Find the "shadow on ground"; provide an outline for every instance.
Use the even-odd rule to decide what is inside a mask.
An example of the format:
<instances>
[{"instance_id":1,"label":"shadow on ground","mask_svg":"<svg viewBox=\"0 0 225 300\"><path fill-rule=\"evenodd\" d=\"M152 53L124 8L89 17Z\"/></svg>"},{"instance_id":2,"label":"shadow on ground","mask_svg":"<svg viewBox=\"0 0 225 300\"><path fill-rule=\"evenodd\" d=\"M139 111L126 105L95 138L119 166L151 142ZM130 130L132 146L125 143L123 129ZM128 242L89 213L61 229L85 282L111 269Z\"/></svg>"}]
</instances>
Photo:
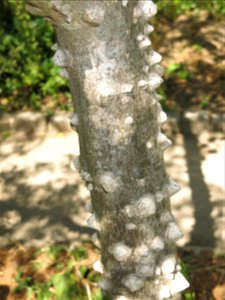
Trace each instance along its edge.
<instances>
[{"instance_id":1,"label":"shadow on ground","mask_svg":"<svg viewBox=\"0 0 225 300\"><path fill-rule=\"evenodd\" d=\"M182 114L179 123L180 132L182 133L184 141L184 145L186 156L187 169L189 176L189 186L190 184L192 202L194 210L194 215L195 223L193 228L191 232L190 241L188 245L192 246L197 245L201 242L201 246L208 246L215 247L214 226L214 222L211 216L213 207L213 205L210 200L210 194L209 189L205 181L203 172L201 167L201 163L203 159L198 146L198 140L196 136L192 131L189 119L185 119ZM205 228L207 228L207 234L205 234Z\"/></svg>"},{"instance_id":2,"label":"shadow on ground","mask_svg":"<svg viewBox=\"0 0 225 300\"><path fill-rule=\"evenodd\" d=\"M56 243L78 244L83 240L90 239L90 235L95 231L88 228L85 221L88 216L85 206L90 199L90 195L80 178L79 174L70 169L70 161L79 151L77 142L73 143L77 139L72 133L49 135L30 140L26 137L22 138L12 134L10 138L4 141L2 148L1 179L2 189L0 203L0 237L0 246L17 243L22 243L29 246L41 246ZM219 130L209 128L208 121L202 122L181 117L180 119L170 119L163 131L173 140L174 145L165 152L165 158L168 174L180 183L182 190L171 199L173 212L184 234L184 238L179 246L189 245L193 246L216 247L223 248L223 224L224 172L223 168L224 162L224 136L219 125Z\"/></svg>"},{"instance_id":3,"label":"shadow on ground","mask_svg":"<svg viewBox=\"0 0 225 300\"><path fill-rule=\"evenodd\" d=\"M163 57L163 64L167 70L165 77L165 83L163 88L167 97L165 104L169 109L173 109L180 111L187 109L205 109L214 112L225 112L225 106L224 102L225 92L225 68L224 59L225 55L224 51L225 35L225 20L214 17L207 12L201 11L200 13L196 12L190 12L179 16L171 20L162 17L158 19L155 25L157 37L155 41L155 48Z\"/></svg>"},{"instance_id":4,"label":"shadow on ground","mask_svg":"<svg viewBox=\"0 0 225 300\"><path fill-rule=\"evenodd\" d=\"M85 221L88 215L85 206L89 200L89 193L84 186L78 174L70 169L70 162L75 152L73 148L73 144L74 138L71 133L71 138L68 140L65 136L60 136L45 138L41 137L33 140L20 139L18 140L13 136L8 140L4 142L3 153L3 158L1 166L1 182L2 188L1 192L0 207L1 214L0 221L0 245L6 245L21 242L27 245L34 245L38 246L55 243L66 242L72 244L80 243L83 239L89 239L91 235L94 231L87 227ZM64 147L67 148L67 152L63 151Z\"/></svg>"},{"instance_id":5,"label":"shadow on ground","mask_svg":"<svg viewBox=\"0 0 225 300\"><path fill-rule=\"evenodd\" d=\"M165 158L168 174L174 179L179 182L182 188L180 192L171 198L172 209L181 228L185 236L183 240L179 241L179 246L189 246L217 248L224 249L223 226L224 226L223 215L225 190L224 183L224 168L222 167L225 158L224 139L224 135L221 130L214 129L210 128L210 123L202 121L192 120L186 117L181 113L177 122L170 124L170 128L165 128L166 135L170 137L175 144L165 152Z\"/></svg>"},{"instance_id":6,"label":"shadow on ground","mask_svg":"<svg viewBox=\"0 0 225 300\"><path fill-rule=\"evenodd\" d=\"M76 221L76 217L81 222L80 217L84 212L87 201L79 197L79 189L80 181L73 184L65 184L60 180L55 180L44 185L32 183L32 177L36 176L37 172L41 172L46 169L51 170L51 165L44 164L40 166L36 165L36 169L33 174L28 170L24 170L9 172L2 172L2 177L5 187L3 193L7 194L7 198L1 200L0 205L1 216L0 229L0 234L3 240L7 243L18 241L24 243L30 240L35 240L37 243L44 240L46 243L57 242L79 241L80 236L86 235L86 239L93 231L87 227L79 225ZM63 165L62 170L63 173Z\"/></svg>"}]
</instances>

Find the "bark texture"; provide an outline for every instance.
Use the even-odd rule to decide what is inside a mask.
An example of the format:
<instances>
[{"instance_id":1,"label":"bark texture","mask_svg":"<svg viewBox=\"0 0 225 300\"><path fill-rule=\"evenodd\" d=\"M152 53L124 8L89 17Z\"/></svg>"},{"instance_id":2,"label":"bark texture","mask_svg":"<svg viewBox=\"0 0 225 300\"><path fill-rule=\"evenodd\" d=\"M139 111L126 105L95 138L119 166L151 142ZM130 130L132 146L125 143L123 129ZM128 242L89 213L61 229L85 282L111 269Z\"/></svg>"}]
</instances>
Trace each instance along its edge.
<instances>
[{"instance_id":1,"label":"bark texture","mask_svg":"<svg viewBox=\"0 0 225 300\"><path fill-rule=\"evenodd\" d=\"M163 69L159 64L162 56L152 50L149 35L153 29L148 23L149 18L156 14L156 5L151 1L126 0L96 1L62 1L58 0L46 1L29 0L27 8L32 13L47 17L55 26L58 43L58 47L54 56L55 63L62 67L62 74L68 78L76 112L71 117L71 124L79 131L80 151L80 160L74 160L75 167L79 170L91 193L92 202L89 208L92 214L88 221L89 225L97 230L92 240L100 245L102 254L101 263L94 264L97 269L102 264L103 276L100 286L112 299L121 300L129 299L134 300L161 299L167 298L187 287L187 283L179 271L175 251L175 243L182 235L170 211L169 198L180 189L177 184L166 175L163 159L163 152L172 142L160 131L160 124L167 120L159 102L160 98L155 91L162 82Z\"/></svg>"}]
</instances>

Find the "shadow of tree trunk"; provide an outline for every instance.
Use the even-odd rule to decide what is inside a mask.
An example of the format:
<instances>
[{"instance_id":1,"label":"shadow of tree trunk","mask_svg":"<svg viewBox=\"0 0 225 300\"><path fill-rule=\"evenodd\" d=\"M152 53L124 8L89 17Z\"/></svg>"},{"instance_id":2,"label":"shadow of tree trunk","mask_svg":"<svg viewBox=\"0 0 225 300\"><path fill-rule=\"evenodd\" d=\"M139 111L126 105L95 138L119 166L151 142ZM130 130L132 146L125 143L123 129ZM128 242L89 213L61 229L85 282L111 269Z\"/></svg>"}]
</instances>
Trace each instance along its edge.
<instances>
[{"instance_id":1,"label":"shadow of tree trunk","mask_svg":"<svg viewBox=\"0 0 225 300\"><path fill-rule=\"evenodd\" d=\"M197 136L193 133L190 122L187 118L184 117L182 112L179 121L180 132L182 133L184 141L184 145L186 153L186 158L191 190L192 192L192 201L194 209L194 214L195 224L191 233L191 237L190 241L187 245L192 246L215 247L214 229L214 225L211 216L212 206L210 202L210 194L206 184L204 180L204 176L201 167L201 163L202 157L198 145L198 141Z\"/></svg>"}]
</instances>

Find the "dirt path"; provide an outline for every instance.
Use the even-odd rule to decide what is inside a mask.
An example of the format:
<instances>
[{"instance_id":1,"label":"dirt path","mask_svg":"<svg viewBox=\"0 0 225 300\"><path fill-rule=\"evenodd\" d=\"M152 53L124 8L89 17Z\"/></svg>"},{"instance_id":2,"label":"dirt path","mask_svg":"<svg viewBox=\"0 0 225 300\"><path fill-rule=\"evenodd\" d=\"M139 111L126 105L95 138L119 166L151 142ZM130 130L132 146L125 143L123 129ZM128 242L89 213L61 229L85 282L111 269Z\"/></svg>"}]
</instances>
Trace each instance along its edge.
<instances>
[{"instance_id":1,"label":"dirt path","mask_svg":"<svg viewBox=\"0 0 225 300\"><path fill-rule=\"evenodd\" d=\"M77 134L70 131L50 130L36 132L36 136L32 139L30 133L25 131L12 132L10 136L1 144L1 192L0 209L1 213L0 222L0 246L12 243L21 242L29 246L33 245L38 246L59 242L77 243L90 237L91 231L86 225L85 220L88 216L85 206L89 200L89 193L82 183L79 174L70 169L70 164L73 157L79 155L79 148ZM223 216L224 204L224 136L221 132L221 123L219 119L214 124L211 116L191 113L182 122L178 122L177 117L171 117L169 122L165 126L164 130L175 144L165 152L165 158L169 175L181 184L182 190L172 198L172 205L173 211L184 234L184 238L179 242L180 246L186 245L218 248L222 248L224 224Z\"/></svg>"}]
</instances>

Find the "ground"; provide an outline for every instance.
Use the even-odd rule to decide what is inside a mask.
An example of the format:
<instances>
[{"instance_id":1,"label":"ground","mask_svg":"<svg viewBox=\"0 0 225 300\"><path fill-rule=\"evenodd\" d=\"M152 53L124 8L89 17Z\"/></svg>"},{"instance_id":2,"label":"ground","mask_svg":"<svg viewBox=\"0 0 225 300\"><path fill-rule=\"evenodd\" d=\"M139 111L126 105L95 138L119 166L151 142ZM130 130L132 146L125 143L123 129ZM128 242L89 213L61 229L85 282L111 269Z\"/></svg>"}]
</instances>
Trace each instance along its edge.
<instances>
[{"instance_id":1,"label":"ground","mask_svg":"<svg viewBox=\"0 0 225 300\"><path fill-rule=\"evenodd\" d=\"M175 19L170 21L164 18L156 18L156 32L154 38L154 47L163 57L162 65L166 68L165 81L165 91L166 96L165 105L168 109L177 111L192 110L199 110L203 109L213 112L225 112L225 54L224 50L225 36L225 19L216 17L207 12L201 11L198 13L192 12L181 15Z\"/></svg>"},{"instance_id":2,"label":"ground","mask_svg":"<svg viewBox=\"0 0 225 300\"><path fill-rule=\"evenodd\" d=\"M62 274L66 269L71 260L72 255L67 252L62 248L56 246L47 251L47 250L38 251L34 248L26 248L22 245L11 248L0 249L1 262L0 265L0 300L27 300L27 290L32 288L34 294L39 292L38 283L46 283L51 281L55 274ZM182 265L183 273L189 280L191 287L183 293L183 299L188 300L225 300L225 256L220 253L215 253L211 251L198 251L178 249L178 254ZM86 254L81 247L79 251L73 253L77 261L70 272L75 275L76 280L76 284L79 288L79 293L73 300L81 299L86 300L87 298L85 291L85 283L89 285L91 291L96 295L96 282L97 274L93 270L91 266L96 260L99 254L98 250L89 244L85 244ZM56 289L53 283L50 289L54 293ZM67 289L73 289L70 285ZM32 297L29 299L37 299ZM43 298L37 298L42 300Z\"/></svg>"},{"instance_id":3,"label":"ground","mask_svg":"<svg viewBox=\"0 0 225 300\"><path fill-rule=\"evenodd\" d=\"M22 245L18 246L18 239L27 235L31 239L41 240L59 238L68 234L68 239L75 240L80 238L75 235L80 230L87 235L91 233L78 224L74 217L77 212L83 210L88 197L80 187L80 183L74 187L74 177L68 171L67 158L71 159L73 151L64 154L62 163L56 167L56 161L59 161L55 149L60 149L64 133L57 133L57 138L49 136L48 139L38 139L34 143L26 136L15 143L15 137L8 131L4 131L6 141L2 147L5 170L3 165L3 179L6 187L3 194L1 211L2 217L0 221L2 239L15 241L14 246L6 248L2 246L0 253L0 300L26 300L23 290L17 294L12 294L9 289L17 287L16 278L19 268L24 268L26 277L32 275L34 280L42 279L57 271L56 265L69 258L64 253L60 254L55 265L44 253L36 255L35 259L43 260L49 263L48 267L53 264L52 268L43 269L43 274L29 273L29 265L34 259L33 255L38 249ZM201 136L195 126L189 129L186 123L185 128L175 127L169 129L176 146L167 152L166 157L169 171L182 180L181 184L186 185L184 189L184 202L180 205L180 198L176 198L173 202L174 210L186 234L186 244L190 242L195 243L199 242L211 245L211 250L195 251L191 248L184 247L179 248L178 253L183 263L183 269L187 271L191 287L190 292L185 294L185 300L225 300L225 260L224 253L216 253L212 249L217 244L223 243L220 229L222 225L222 202L225 195L217 181L222 181L219 165L224 157L222 145L225 139L220 127L217 133L206 133L200 125ZM202 11L199 15L191 13L171 21L158 17L157 33L153 34L154 48L164 57L163 64L166 68L164 89L167 99L164 104L167 109L178 111L182 114L186 109L198 111L202 109L211 112L225 113L224 94L225 80L224 69L225 71L224 59L225 25L224 20L216 18ZM65 214L59 222L57 218L62 207L67 208L76 194L80 203L74 202L73 211L65 210ZM89 269L98 252L93 248L85 262L81 260L79 264L87 265ZM62 176L67 177L66 189L62 189L65 203L62 203L60 190L63 183L58 171L60 168ZM30 163L27 159L34 162L38 157L35 149L40 146L43 151L39 155L35 165L30 164L31 168L23 169L23 166ZM37 169L44 174L45 189L37 174ZM51 228L53 235L48 237L42 228ZM63 219L66 226L61 232L57 226ZM49 217L49 209L47 205L53 205L54 213ZM170 166L171 157L177 160L177 165ZM49 163L47 156L50 160L51 171L46 173L46 168ZM29 199L34 199L40 211L31 203ZM48 97L45 101L46 107L50 106L51 101ZM54 174L56 187L49 179ZM30 178L30 185L24 182L23 178ZM3 202L9 199L10 210ZM49 148L49 142L52 137L53 142L53 148ZM194 225L193 218L203 221ZM47 154L44 147L51 149ZM36 197L30 192L36 190ZM21 219L26 226L20 226ZM34 222L32 226L28 226L30 221ZM74 214L69 219L68 213ZM91 289L96 288L94 283ZM202 198L203 208L200 204ZM185 179L189 176L189 182ZM10 229L16 228L16 232ZM28 152L30 156L25 157ZM44 163L42 157L46 159Z\"/></svg>"},{"instance_id":4,"label":"ground","mask_svg":"<svg viewBox=\"0 0 225 300\"><path fill-rule=\"evenodd\" d=\"M190 284L190 287L187 291L194 293L193 298L186 297L186 299L207 300L225 300L225 253L218 253L217 255L210 250L206 251L199 250L198 252L188 249L179 249L178 252L180 258L187 268L187 271Z\"/></svg>"},{"instance_id":5,"label":"ground","mask_svg":"<svg viewBox=\"0 0 225 300\"><path fill-rule=\"evenodd\" d=\"M17 114L12 121L9 116L6 120L13 126L9 135L2 144L2 192L0 204L0 231L1 235L0 246L0 300L28 300L24 290L12 294L9 290L17 285L38 291L47 285L42 282L58 273L60 264L69 264L68 255L63 253L55 261L43 254L43 248L54 241L64 245L68 244L78 249L81 242L90 239L91 230L86 226L85 220L89 216L84 206L90 201L90 196L77 172L69 169L70 162L73 156L79 153L77 134L69 130L66 115L57 116L51 122L46 125L41 115L29 114ZM192 287L184 295L184 300L224 300L225 286L225 258L223 234L224 226L223 208L224 204L224 147L225 136L222 132L222 123L217 114L215 120L205 113L191 113L187 112L182 119L169 114L169 118L163 129L167 135L175 143L165 153L165 159L168 172L170 176L180 182L182 189L171 199L173 212L184 234L184 238L180 242L178 253L182 263L184 274L188 275ZM76 279L70 289L76 284L83 297L72 300L86 300L84 283L89 283L92 291L96 291L96 283L79 277L79 270L73 268L73 273ZM96 248L89 253L88 261L80 261L78 266L88 264L88 274L93 274L91 265L97 254ZM37 269L30 269L33 264L37 265L37 260L45 265ZM42 252L37 256L32 255L41 247ZM53 292L57 289L52 282L50 287ZM34 125L34 130L31 135L30 125ZM22 281L18 276L23 269ZM6 122L0 122L0 126L6 126ZM43 298L35 298L31 300L47 300ZM196 246L200 246L200 251L195 250ZM14 247L4 247L11 243ZM93 300L103 300L103 298L93 298ZM68 300L62 297L56 300Z\"/></svg>"}]
</instances>

